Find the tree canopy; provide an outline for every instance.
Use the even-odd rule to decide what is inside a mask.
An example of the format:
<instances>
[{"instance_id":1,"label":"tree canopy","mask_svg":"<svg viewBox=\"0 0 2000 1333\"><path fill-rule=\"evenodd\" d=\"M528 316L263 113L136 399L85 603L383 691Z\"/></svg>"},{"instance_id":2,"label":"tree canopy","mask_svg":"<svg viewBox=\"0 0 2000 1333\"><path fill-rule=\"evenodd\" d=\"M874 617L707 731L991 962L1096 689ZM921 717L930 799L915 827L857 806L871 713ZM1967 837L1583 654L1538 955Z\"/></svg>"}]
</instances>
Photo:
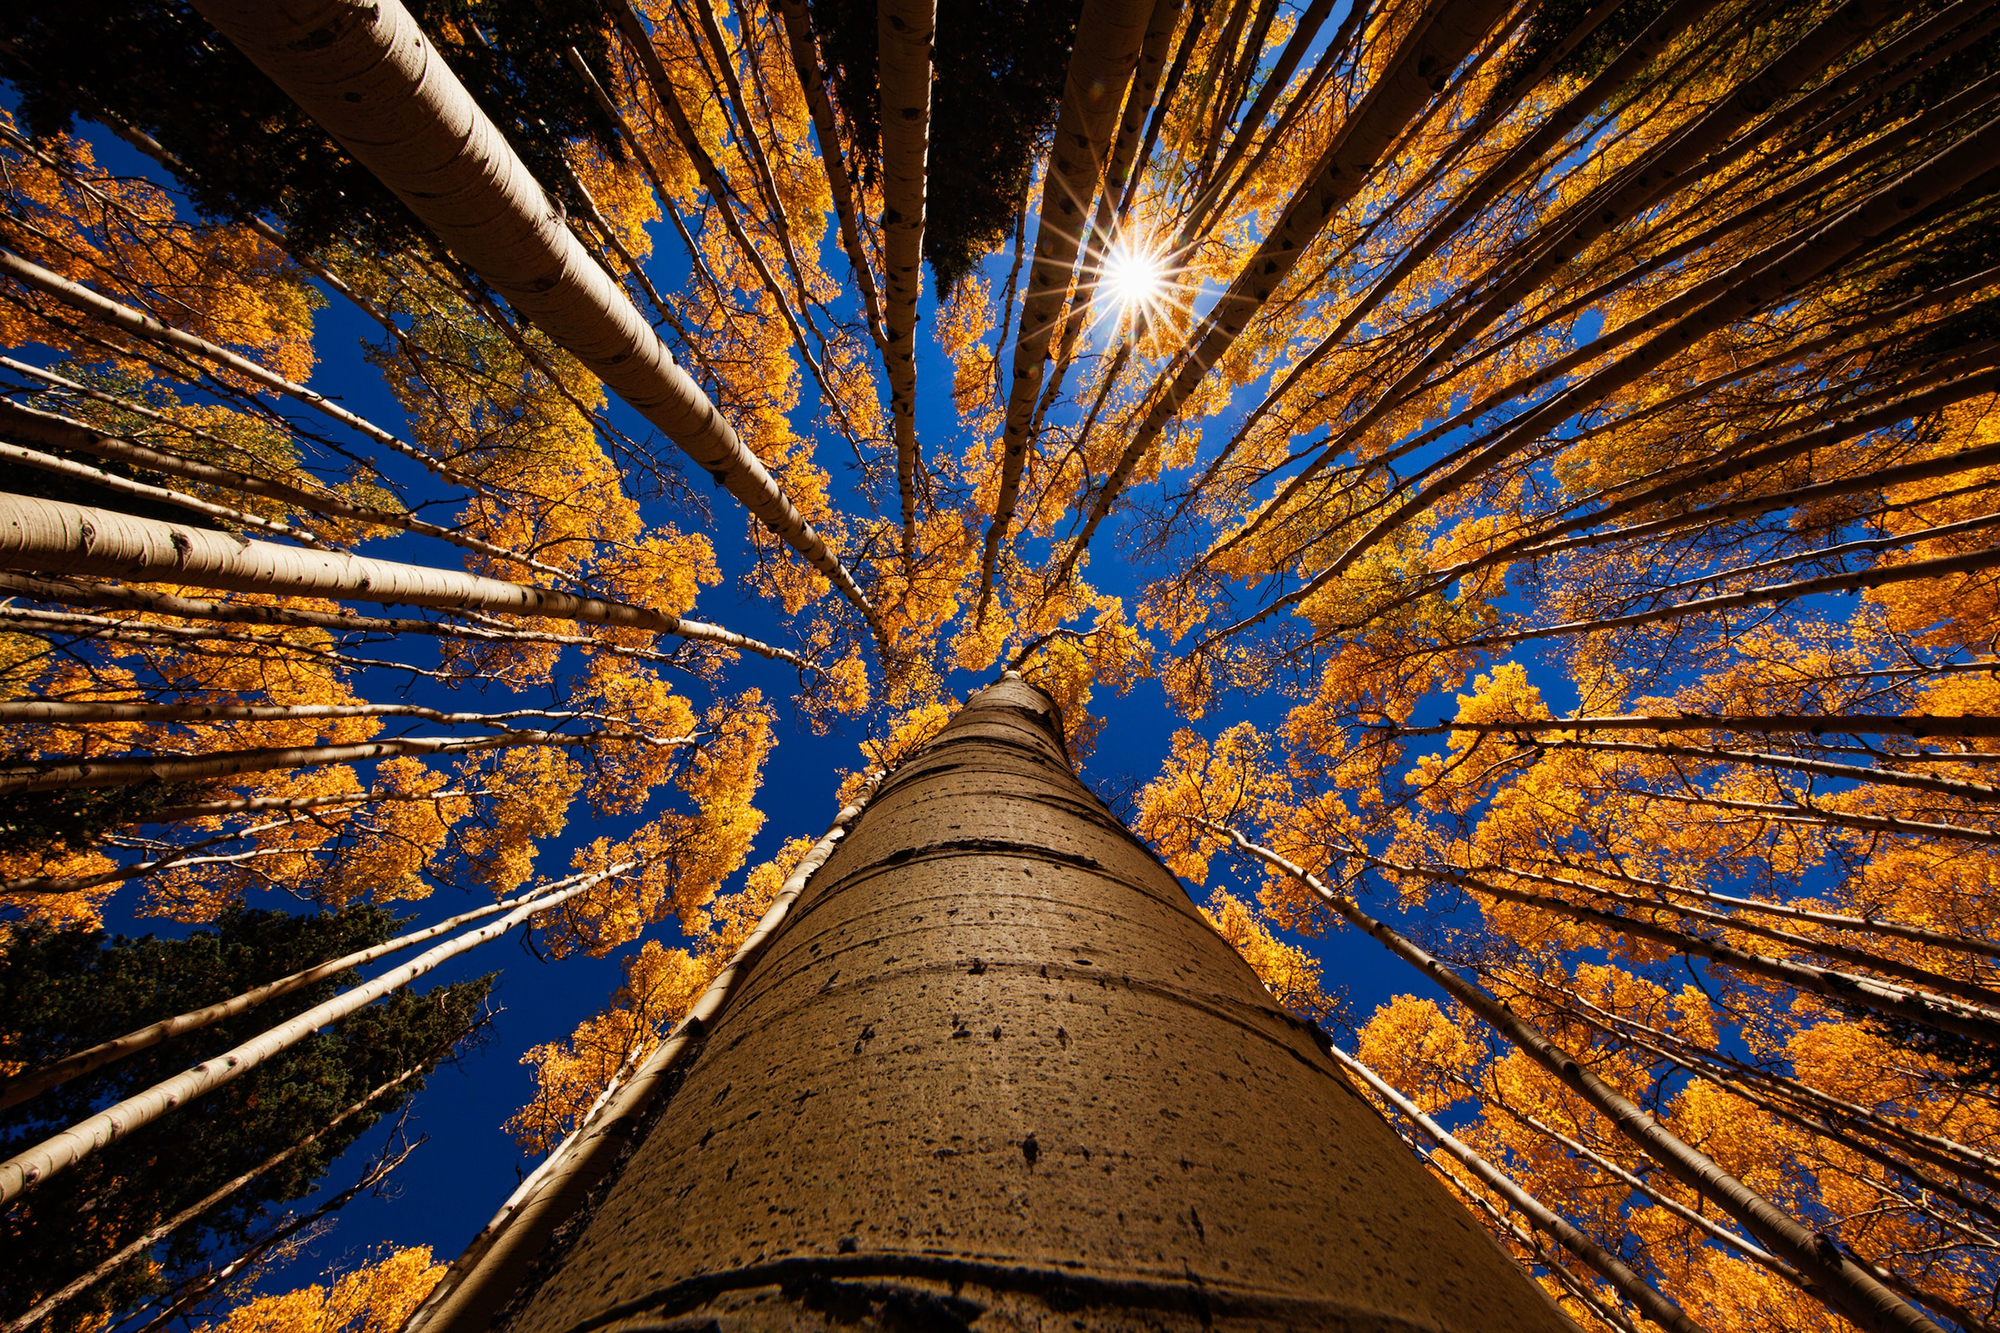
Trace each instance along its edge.
<instances>
[{"instance_id":1,"label":"tree canopy","mask_svg":"<svg viewBox=\"0 0 2000 1333\"><path fill-rule=\"evenodd\" d=\"M2000 403L2000 8L1984 0L1305 0L696 1L323 5L310 41L237 2L43 6L0 20L0 71L16 94L0 126L0 442L10 477L0 503L0 889L9 949L31 953L137 914L225 936L275 893L348 921L389 904L478 903L462 947L525 923L546 955L618 957L625 984L569 1037L527 1052L537 1091L507 1123L527 1151L555 1149L697 1002L815 846L799 836L759 859L773 746L789 723L859 742L854 768L822 777L844 803L941 728L969 682L1012 668L1051 694L1083 759L1135 689L1167 760L1131 798L1135 823L1285 1005L1312 1021L1423 1158L1586 1328L1982 1329L1995 1324L2000 1257L2000 822ZM1415 967L1372 1014L1342 1003L1339 959L1383 947ZM323 336L335 310L371 330L359 359ZM81 1084L48 1103L51 1126L104 1101ZM308 1008L308 991L241 1023L248 1037ZM149 1021L138 995L106 1007L105 1034ZM17 1207L76 1207L56 1177ZM77 1026L21 1064L101 1039ZM170 1070L150 1055L121 1075L135 1090Z\"/></svg>"}]
</instances>

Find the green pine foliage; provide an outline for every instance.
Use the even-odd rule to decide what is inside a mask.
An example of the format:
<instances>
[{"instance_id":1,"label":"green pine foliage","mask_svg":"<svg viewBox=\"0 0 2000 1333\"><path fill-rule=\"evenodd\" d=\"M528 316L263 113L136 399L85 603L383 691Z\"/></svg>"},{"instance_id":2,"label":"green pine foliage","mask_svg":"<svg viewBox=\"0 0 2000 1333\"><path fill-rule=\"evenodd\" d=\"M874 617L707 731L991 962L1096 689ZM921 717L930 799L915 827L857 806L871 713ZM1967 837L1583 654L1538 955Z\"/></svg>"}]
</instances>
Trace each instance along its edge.
<instances>
[{"instance_id":1,"label":"green pine foliage","mask_svg":"<svg viewBox=\"0 0 2000 1333\"><path fill-rule=\"evenodd\" d=\"M151 135L185 167L184 182L200 209L214 216L269 216L284 224L295 245L311 251L337 241L391 249L431 246L427 231L373 175L347 157L317 125L188 5L171 0L76 0L72 3L0 7L0 73L18 92L20 115L33 135L48 136L106 113ZM563 59L571 46L604 78L609 28L595 0L415 0L409 5L456 73L549 189L566 179L557 158L562 143L587 137L618 153L616 132Z\"/></svg>"},{"instance_id":2,"label":"green pine foliage","mask_svg":"<svg viewBox=\"0 0 2000 1333\"><path fill-rule=\"evenodd\" d=\"M151 1227L321 1127L379 1086L415 1067L428 1072L462 1046L477 1025L491 976L415 993L405 990L318 1033L204 1098L186 1114L149 1127L85 1160L46 1189L32 1190L0 1218L0 1306L16 1315ZM388 938L402 923L379 907L363 906L312 916L238 909L185 939L107 937L101 930L20 928L0 946L0 1069L32 1068L160 1019L227 998L252 986ZM241 1246L272 1206L310 1194L342 1151L424 1085L420 1074L212 1210L50 1317L51 1333L85 1329ZM351 973L166 1042L0 1113L0 1150L9 1155L326 999L353 980Z\"/></svg>"},{"instance_id":3,"label":"green pine foliage","mask_svg":"<svg viewBox=\"0 0 2000 1333\"><path fill-rule=\"evenodd\" d=\"M130 786L11 793L0 799L0 852L18 853L42 849L81 850L95 845L106 831L142 822L162 810L199 799L209 788L204 784L152 782Z\"/></svg>"},{"instance_id":4,"label":"green pine foliage","mask_svg":"<svg viewBox=\"0 0 2000 1333\"><path fill-rule=\"evenodd\" d=\"M939 6L933 58L934 70L924 253L934 272L941 301L1012 228L1031 182L1034 159L1045 149L1057 116L1081 0L957 0ZM874 0L812 0L809 9L829 68L830 82L850 127L864 175L870 175L879 162L876 11Z\"/></svg>"}]
</instances>

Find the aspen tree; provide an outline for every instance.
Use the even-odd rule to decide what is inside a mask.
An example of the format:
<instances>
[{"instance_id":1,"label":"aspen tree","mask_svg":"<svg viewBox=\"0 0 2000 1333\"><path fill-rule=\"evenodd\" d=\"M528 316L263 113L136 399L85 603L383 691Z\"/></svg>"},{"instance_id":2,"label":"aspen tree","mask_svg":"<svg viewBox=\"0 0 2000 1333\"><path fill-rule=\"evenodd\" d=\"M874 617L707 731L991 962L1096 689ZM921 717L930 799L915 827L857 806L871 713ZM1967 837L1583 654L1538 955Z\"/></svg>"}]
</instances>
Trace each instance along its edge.
<instances>
[{"instance_id":1,"label":"aspen tree","mask_svg":"<svg viewBox=\"0 0 2000 1333\"><path fill-rule=\"evenodd\" d=\"M1589 1327L1981 1327L2000 1250L2000 941L1991 910L2000 835L1994 166L1998 9L1984 0L1356 4L1081 0L931 9L826 0L529 5L431 16L330 0L288 16L202 0L230 42L186 14L106 15L93 45L67 12L0 21L21 108L0 122L0 314L10 554L0 578L0 900L11 920L89 921L109 897L195 923L258 891L339 907L466 884L528 909L539 858L589 809L576 876L641 862L539 916L549 956L631 949L623 990L528 1058L534 1097L508 1127L546 1157L418 1311L412 1327L797 1317L829 1290L872 1319L1325 1323L1357 1312L1442 1328L1554 1322L1546 1296ZM739 891L784 694L810 728L865 731L866 770L842 784L841 837L791 843ZM1158 673L1169 757L1136 822L1197 903L1075 781L1122 693ZM1448 984L1464 1009L1396 998L1359 1022L1356 1068L1312 1024L1343 1024L1347 920ZM751 511L749 569L705 535L701 496L615 414L621 396ZM364 315L393 410L362 415L310 316L322 290ZM189 221L171 189L103 170L71 114L118 133L214 214ZM695 618L726 569L782 623L755 640ZM1164 252L1137 302L1097 322L1112 241ZM187 111L132 62L137 31L208 79ZM921 262L938 271L937 384L916 377ZM1211 853L1242 841L1267 869L1227 880ZM948 378L957 432L915 447ZM1003 663L1018 674L959 708L957 682Z\"/></svg>"},{"instance_id":2,"label":"aspen tree","mask_svg":"<svg viewBox=\"0 0 2000 1333\"><path fill-rule=\"evenodd\" d=\"M718 1015L704 1019L701 1048L641 1143L515 1316L534 1329L624 1308L674 1318L715 1308L794 1309L805 1281L865 1283L866 1300L947 1301L965 1319L987 1310L1109 1312L1141 1304L1168 1327L1198 1327L1193 1291L1207 1314L1285 1324L1338 1319L1359 1308L1448 1327L1561 1327L1561 1318L1429 1178L1337 1073L1306 1026L1283 1014L1159 864L1097 804L1070 770L1053 701L1015 677L984 689L884 781ZM799 1034L798 1053L756 1076L729 1035L744 1023ZM951 1180L957 1197L1025 1188L1045 1201L999 1225L920 1183ZM1165 1060L1129 1047L1119 1033L1162 1006L1174 1010L1179 1037ZM1238 1070L1240 1096L1288 1099L1283 1117L1221 1107L1206 1063ZM1122 1223L1095 1203L1106 1156L1134 1163ZM795 1126L728 1109L769 1104L751 1080L776 1076L804 1119ZM965 1079L1000 1084L1014 1063L1042 1071L1003 1101L963 1097ZM1302 1168L1324 1173L1312 1191L1245 1189L1246 1170L1294 1179ZM1287 1217L1283 1250L1250 1249L1274 1209ZM921 1228L874 1221L865 1195L880 1194L889 1218L937 1209ZM840 1201L773 1212L751 1199L809 1199L831 1189ZM930 1111L916 1118L865 1109L914 1097ZM663 1168L692 1189L668 1206L655 1178ZM469 1306L461 1324L442 1309L423 1328L474 1327L484 1316ZM1167 1260L1133 1262L1135 1225ZM1448 1253L1457 1275L1447 1283L1417 1273ZM766 1156L766 1123L791 1146ZM1191 956L1215 962L1182 982ZM1172 1201L1142 1202L1171 1179Z\"/></svg>"}]
</instances>

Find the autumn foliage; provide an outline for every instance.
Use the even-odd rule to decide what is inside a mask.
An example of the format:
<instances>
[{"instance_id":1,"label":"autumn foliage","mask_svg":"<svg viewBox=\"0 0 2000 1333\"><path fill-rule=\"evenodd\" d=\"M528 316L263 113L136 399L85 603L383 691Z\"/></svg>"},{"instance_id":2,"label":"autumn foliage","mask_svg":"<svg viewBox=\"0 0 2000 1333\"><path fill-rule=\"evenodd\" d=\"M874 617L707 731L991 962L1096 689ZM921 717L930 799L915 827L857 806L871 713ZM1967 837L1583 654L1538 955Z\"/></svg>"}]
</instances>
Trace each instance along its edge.
<instances>
[{"instance_id":1,"label":"autumn foliage","mask_svg":"<svg viewBox=\"0 0 2000 1333\"><path fill-rule=\"evenodd\" d=\"M182 934L267 902L449 914L526 893L538 950L618 958L625 978L602 1010L520 1057L534 1086L505 1124L527 1154L554 1152L666 1037L723 969L811 844L759 807L794 727L853 739L855 768L812 778L844 802L941 733L970 682L1011 668L1057 701L1075 760L1140 714L1164 756L1131 820L1280 1002L1625 1266L1631 1282L1554 1240L1391 1100L1381 1109L1571 1316L1590 1329L1634 1328L1635 1281L1708 1330L1991 1327L2000 1277L2000 784L2000 322L1994 254L2000 18L1983 3L1659 1L1048 4L1015 68L1001 59L1021 14L941 4L935 46L879 53L873 4L426 6L418 16L546 189L566 238L609 277L604 300L659 343L799 520L760 522L373 183L345 193L297 177L300 160L360 170L271 87L207 89L217 124L277 125L297 151L259 189L150 82L108 91L156 20L221 70L194 12L118 18L95 58L71 49L54 17L0 20L23 110L0 114L0 509L0 931L84 929L140 915ZM320 1285L211 1312L214 1333L389 1333L438 1278L428 1251L400 1250ZM1447 986L1442 971L1520 1020L1745 1193L1698 1183ZM260 570L89 565L119 515L164 553L222 533ZM1342 978L1388 934L1425 958L1373 1013L1357 1012ZM914 121L877 125L880 107L922 104L930 149L964 155L922 177ZM369 330L358 357L325 332L331 305ZM926 184L970 186L920 233Z\"/></svg>"}]
</instances>

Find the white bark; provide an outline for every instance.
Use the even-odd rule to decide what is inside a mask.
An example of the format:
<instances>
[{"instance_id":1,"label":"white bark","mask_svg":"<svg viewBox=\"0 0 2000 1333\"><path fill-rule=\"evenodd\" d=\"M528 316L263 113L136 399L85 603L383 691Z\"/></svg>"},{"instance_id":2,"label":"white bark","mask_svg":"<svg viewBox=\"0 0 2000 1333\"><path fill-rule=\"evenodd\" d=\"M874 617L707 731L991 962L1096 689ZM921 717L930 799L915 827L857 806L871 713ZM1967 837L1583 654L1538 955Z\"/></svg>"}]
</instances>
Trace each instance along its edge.
<instances>
[{"instance_id":1,"label":"white bark","mask_svg":"<svg viewBox=\"0 0 2000 1333\"><path fill-rule=\"evenodd\" d=\"M552 577L568 577L565 572L525 554L405 514L349 504L334 495L255 476L158 450L123 437L104 435L81 424L11 402L0 402L0 428L16 439L25 439L43 446L90 453L170 475L276 499L322 515L400 529L437 538L496 559L522 564Z\"/></svg>"},{"instance_id":2,"label":"white bark","mask_svg":"<svg viewBox=\"0 0 2000 1333\"><path fill-rule=\"evenodd\" d=\"M142 518L99 508L0 493L0 568L40 574L70 574L278 595L338 598L446 609L544 617L681 634L685 622L664 612L449 570L243 539L222 532Z\"/></svg>"},{"instance_id":3,"label":"white bark","mask_svg":"<svg viewBox=\"0 0 2000 1333\"><path fill-rule=\"evenodd\" d=\"M1619 1131L1670 1172L1729 1214L1812 1281L1811 1293L1870 1333L1943 1333L1937 1324L1836 1250L1829 1253L1818 1244L1814 1232L1766 1200L1607 1083L1479 985L1470 982L1292 862L1252 842L1233 828L1198 821L1249 855L1293 877L1350 922L1374 936L1397 955L1426 974L1604 1116Z\"/></svg>"},{"instance_id":4,"label":"white bark","mask_svg":"<svg viewBox=\"0 0 2000 1333\"><path fill-rule=\"evenodd\" d=\"M0 1206L99 1150L162 1117L170 1111L254 1069L318 1029L332 1023L421 977L456 955L506 934L512 927L640 864L632 860L599 872L576 876L565 886L553 885L497 920L442 944L372 981L349 990L207 1061L123 1100L0 1163Z\"/></svg>"},{"instance_id":5,"label":"white bark","mask_svg":"<svg viewBox=\"0 0 2000 1333\"><path fill-rule=\"evenodd\" d=\"M938 0L881 0L877 7L882 174L884 258L886 286L886 352L902 514L902 545L906 569L913 567L917 471L920 461L914 423L915 397L914 335L917 303L921 292L934 37Z\"/></svg>"},{"instance_id":6,"label":"white bark","mask_svg":"<svg viewBox=\"0 0 2000 1333\"><path fill-rule=\"evenodd\" d=\"M29 467L124 496L166 504L226 527L241 527L294 541L316 550L331 549L311 531L231 507L206 501L188 493L142 483L91 465L30 449L0 440L0 463Z\"/></svg>"},{"instance_id":7,"label":"white bark","mask_svg":"<svg viewBox=\"0 0 2000 1333\"><path fill-rule=\"evenodd\" d=\"M346 971L446 934L462 925L529 903L547 890L537 890L453 916L435 924L251 988L231 998L145 1026L36 1069L15 1076L0 1085L0 1109L16 1106L56 1086L174 1037L223 1020Z\"/></svg>"},{"instance_id":8,"label":"white bark","mask_svg":"<svg viewBox=\"0 0 2000 1333\"><path fill-rule=\"evenodd\" d=\"M443 725L496 725L529 717L563 721L581 719L607 721L603 714L545 709L524 709L495 713L461 712L451 713L419 705L362 703L358 704L295 705L90 702L26 700L0 703L0 724L88 725L122 722L155 723L234 721L248 722L335 719L355 717L411 717Z\"/></svg>"},{"instance_id":9,"label":"white bark","mask_svg":"<svg viewBox=\"0 0 2000 1333\"><path fill-rule=\"evenodd\" d=\"M140 610L183 619L326 629L335 633L407 633L485 641L515 641L571 644L641 660L675 661L671 654L624 646L585 636L530 630L504 630L460 622L376 617L182 597L127 585L33 579L0 573L0 592L63 605ZM813 665L790 651L702 622L680 619L675 634L691 640L754 653L808 670ZM99 617L75 617L80 626ZM144 622L147 629L164 629L156 622Z\"/></svg>"},{"instance_id":10,"label":"white bark","mask_svg":"<svg viewBox=\"0 0 2000 1333\"><path fill-rule=\"evenodd\" d=\"M676 738L663 742L625 732L565 734L541 731L510 731L491 736L467 738L407 737L339 745L257 748L184 756L162 755L126 755L74 761L39 761L0 767L0 794L92 787L125 786L151 782L193 782L219 780L243 774L339 763L350 763L406 755L437 755L516 747L585 747L610 739L636 739L646 743L685 743L693 738Z\"/></svg>"},{"instance_id":11,"label":"white bark","mask_svg":"<svg viewBox=\"0 0 2000 1333\"><path fill-rule=\"evenodd\" d=\"M447 246L521 312L661 430L770 529L814 565L876 626L874 609L855 581L638 312L616 281L590 257L531 173L448 67L399 0L200 0L196 7L361 163L384 181Z\"/></svg>"},{"instance_id":12,"label":"white bark","mask_svg":"<svg viewBox=\"0 0 2000 1333\"><path fill-rule=\"evenodd\" d=\"M1154 6L1151 0L1086 0L1078 20L1072 56L1043 184L1033 261L1014 351L1013 374L1007 401L1000 486L985 541L977 615L982 616L992 594L999 548L1013 520L1029 443L1029 434L1059 313L1068 298L1086 223ZM1086 278L1078 283L1077 302L1083 301Z\"/></svg>"}]
</instances>

